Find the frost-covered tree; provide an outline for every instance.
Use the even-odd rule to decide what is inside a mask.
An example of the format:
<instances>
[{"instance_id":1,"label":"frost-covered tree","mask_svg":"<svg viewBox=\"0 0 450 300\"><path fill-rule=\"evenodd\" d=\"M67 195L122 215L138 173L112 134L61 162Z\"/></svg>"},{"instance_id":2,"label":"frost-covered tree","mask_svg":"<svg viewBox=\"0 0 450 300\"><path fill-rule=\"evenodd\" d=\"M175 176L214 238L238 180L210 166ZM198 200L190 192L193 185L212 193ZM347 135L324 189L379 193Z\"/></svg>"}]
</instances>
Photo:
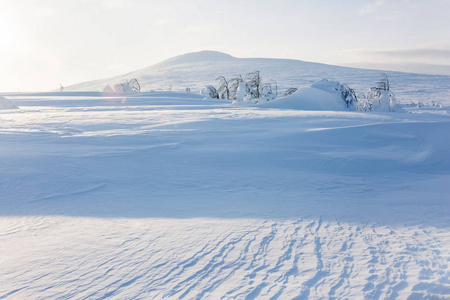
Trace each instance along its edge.
<instances>
[{"instance_id":1,"label":"frost-covered tree","mask_svg":"<svg viewBox=\"0 0 450 300\"><path fill-rule=\"evenodd\" d=\"M133 92L138 93L140 92L140 85L137 79L135 78L130 79L132 80L127 80L126 84Z\"/></svg>"},{"instance_id":2,"label":"frost-covered tree","mask_svg":"<svg viewBox=\"0 0 450 300\"><path fill-rule=\"evenodd\" d=\"M132 78L134 79L128 80L124 83L120 83L116 84L112 87L110 85L106 85L103 90L103 92L108 93L129 93L136 92L136 93L140 92L140 86L137 80L138 79Z\"/></svg>"},{"instance_id":3,"label":"frost-covered tree","mask_svg":"<svg viewBox=\"0 0 450 300\"><path fill-rule=\"evenodd\" d=\"M365 94L361 92L362 93L358 94L358 99L357 110L360 111L370 111L372 110L372 106L370 101L368 101L366 96Z\"/></svg>"},{"instance_id":4,"label":"frost-covered tree","mask_svg":"<svg viewBox=\"0 0 450 300\"><path fill-rule=\"evenodd\" d=\"M382 91L380 90L385 90L390 91L390 85L388 77L385 73L381 73L381 75L379 81L376 82L376 89Z\"/></svg>"},{"instance_id":5,"label":"frost-covered tree","mask_svg":"<svg viewBox=\"0 0 450 300\"><path fill-rule=\"evenodd\" d=\"M249 87L250 94L252 97L253 98L260 98L261 96L261 88L262 79L259 71L254 71L256 72L249 73L248 76L249 78L247 82L247 86Z\"/></svg>"},{"instance_id":6,"label":"frost-covered tree","mask_svg":"<svg viewBox=\"0 0 450 300\"><path fill-rule=\"evenodd\" d=\"M277 84L275 80L271 80L271 82L266 84L262 87L261 96L260 98L262 98L268 101L275 99L277 96Z\"/></svg>"},{"instance_id":7,"label":"frost-covered tree","mask_svg":"<svg viewBox=\"0 0 450 300\"><path fill-rule=\"evenodd\" d=\"M228 82L224 76L220 76L216 78L216 81L218 81L218 86L217 91L220 99L230 99L230 92Z\"/></svg>"},{"instance_id":8,"label":"frost-covered tree","mask_svg":"<svg viewBox=\"0 0 450 300\"><path fill-rule=\"evenodd\" d=\"M229 84L229 88L230 100L236 100L237 96L237 92L239 88L241 82L243 82L243 79L241 75L238 76L238 77L230 79L228 82Z\"/></svg>"},{"instance_id":9,"label":"frost-covered tree","mask_svg":"<svg viewBox=\"0 0 450 300\"><path fill-rule=\"evenodd\" d=\"M217 89L218 98L236 101L252 101L257 104L259 98L263 98L268 101L276 98L278 94L277 82L274 80L264 85L262 83L259 70L249 74L246 82L241 75L237 77L228 80L223 76L216 77L216 81L218 82ZM209 94L205 89L204 93Z\"/></svg>"},{"instance_id":10,"label":"frost-covered tree","mask_svg":"<svg viewBox=\"0 0 450 300\"><path fill-rule=\"evenodd\" d=\"M211 85L207 85L203 90L202 88L201 95L202 95L209 98L219 99L219 95L216 88L215 87Z\"/></svg>"},{"instance_id":11,"label":"frost-covered tree","mask_svg":"<svg viewBox=\"0 0 450 300\"><path fill-rule=\"evenodd\" d=\"M370 89L367 96L367 100L370 104L372 111L395 111L399 109L396 102L396 98L394 93L390 89L390 85L388 77L385 73L382 73L380 79L376 82L376 86L371 88Z\"/></svg>"},{"instance_id":12,"label":"frost-covered tree","mask_svg":"<svg viewBox=\"0 0 450 300\"><path fill-rule=\"evenodd\" d=\"M244 101L246 97L248 94L248 89L247 84L243 81L241 81L236 91L235 101Z\"/></svg>"},{"instance_id":13,"label":"frost-covered tree","mask_svg":"<svg viewBox=\"0 0 450 300\"><path fill-rule=\"evenodd\" d=\"M357 107L358 100L354 90L350 88L347 84L342 84L341 87L341 93L342 99L346 102L346 106L347 108L352 107L358 108Z\"/></svg>"},{"instance_id":14,"label":"frost-covered tree","mask_svg":"<svg viewBox=\"0 0 450 300\"><path fill-rule=\"evenodd\" d=\"M278 95L278 85L276 81L272 79L271 80L269 84L270 84L270 100L276 99Z\"/></svg>"}]
</instances>

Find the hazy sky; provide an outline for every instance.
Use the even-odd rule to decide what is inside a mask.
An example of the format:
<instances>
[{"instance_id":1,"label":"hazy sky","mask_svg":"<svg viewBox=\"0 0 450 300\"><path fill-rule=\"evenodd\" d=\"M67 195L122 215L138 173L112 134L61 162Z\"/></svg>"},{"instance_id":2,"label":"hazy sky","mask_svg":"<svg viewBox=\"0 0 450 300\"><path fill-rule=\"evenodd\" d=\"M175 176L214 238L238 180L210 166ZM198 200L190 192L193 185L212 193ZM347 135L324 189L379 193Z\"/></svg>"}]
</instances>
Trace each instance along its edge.
<instances>
[{"instance_id":1,"label":"hazy sky","mask_svg":"<svg viewBox=\"0 0 450 300\"><path fill-rule=\"evenodd\" d=\"M409 71L450 73L450 0L350 0L346 1L316 0L259 0L208 0L177 1L139 0L0 0L0 91L15 91L46 90L58 88L60 82L64 85L116 75L142 68L179 54L203 50L217 50L239 57L261 57L288 58L342 65L393 69Z\"/></svg>"}]
</instances>

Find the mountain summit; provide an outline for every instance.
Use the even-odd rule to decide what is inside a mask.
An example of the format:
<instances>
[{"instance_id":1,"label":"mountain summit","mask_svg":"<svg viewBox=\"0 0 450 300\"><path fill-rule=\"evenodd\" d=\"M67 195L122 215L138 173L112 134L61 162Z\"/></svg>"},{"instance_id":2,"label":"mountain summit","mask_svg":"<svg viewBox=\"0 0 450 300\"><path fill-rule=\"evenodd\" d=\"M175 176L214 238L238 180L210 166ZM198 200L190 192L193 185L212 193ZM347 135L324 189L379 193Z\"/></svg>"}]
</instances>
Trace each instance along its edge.
<instances>
[{"instance_id":1,"label":"mountain summit","mask_svg":"<svg viewBox=\"0 0 450 300\"><path fill-rule=\"evenodd\" d=\"M164 61L158 65L170 65L177 64L192 63L210 61L226 61L235 60L236 58L228 54L216 51L204 50L204 51L188 53L171 58Z\"/></svg>"}]
</instances>

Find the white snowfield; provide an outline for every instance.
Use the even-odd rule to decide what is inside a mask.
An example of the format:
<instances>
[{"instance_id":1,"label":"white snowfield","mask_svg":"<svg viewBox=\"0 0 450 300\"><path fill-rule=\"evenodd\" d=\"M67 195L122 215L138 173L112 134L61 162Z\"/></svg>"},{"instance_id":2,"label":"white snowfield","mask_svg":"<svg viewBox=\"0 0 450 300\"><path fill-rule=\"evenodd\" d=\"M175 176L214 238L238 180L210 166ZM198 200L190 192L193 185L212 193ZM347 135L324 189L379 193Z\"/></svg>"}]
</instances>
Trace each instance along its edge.
<instances>
[{"instance_id":1,"label":"white snowfield","mask_svg":"<svg viewBox=\"0 0 450 300\"><path fill-rule=\"evenodd\" d=\"M449 107L405 107L406 113L374 113L288 110L275 107L243 107L219 100L206 100L194 94L159 92L105 97L101 93L74 92L68 93L24 94L7 95L20 109L0 110L0 299L448 299L450 295L449 265L450 237L450 126Z\"/></svg>"}]
</instances>

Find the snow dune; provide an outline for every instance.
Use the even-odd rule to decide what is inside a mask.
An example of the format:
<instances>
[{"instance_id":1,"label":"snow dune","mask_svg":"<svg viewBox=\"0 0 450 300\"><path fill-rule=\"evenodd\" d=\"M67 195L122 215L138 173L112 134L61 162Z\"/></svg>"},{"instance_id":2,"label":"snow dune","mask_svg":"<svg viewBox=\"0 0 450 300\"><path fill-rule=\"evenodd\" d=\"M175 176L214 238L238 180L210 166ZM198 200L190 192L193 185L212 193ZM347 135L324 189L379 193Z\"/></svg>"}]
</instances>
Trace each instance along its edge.
<instances>
[{"instance_id":1,"label":"snow dune","mask_svg":"<svg viewBox=\"0 0 450 300\"><path fill-rule=\"evenodd\" d=\"M395 299L447 298L450 294L448 263L450 244L449 224L450 162L448 133L450 129L449 109L405 107L407 113L369 113L326 111L306 111L289 109L233 106L230 102L205 100L194 94L159 92L108 97L96 92L8 95L21 109L0 111L0 279L0 299L49 298L142 299L146 298L199 299L304 299L308 298Z\"/></svg>"}]
</instances>

